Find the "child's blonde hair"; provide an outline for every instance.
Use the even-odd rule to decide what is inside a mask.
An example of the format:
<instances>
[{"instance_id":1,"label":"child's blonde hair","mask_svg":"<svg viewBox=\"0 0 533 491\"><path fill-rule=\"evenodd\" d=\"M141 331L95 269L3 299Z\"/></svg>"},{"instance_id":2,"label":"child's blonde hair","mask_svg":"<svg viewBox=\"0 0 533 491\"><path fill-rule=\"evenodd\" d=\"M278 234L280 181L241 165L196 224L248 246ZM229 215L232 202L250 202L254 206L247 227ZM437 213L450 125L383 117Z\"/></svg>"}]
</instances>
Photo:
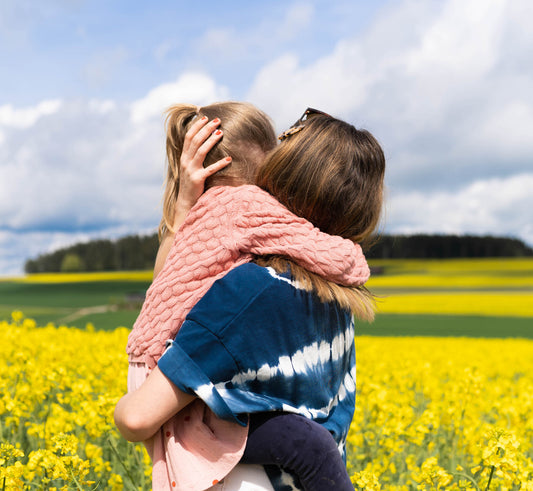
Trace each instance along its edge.
<instances>
[{"instance_id":1,"label":"child's blonde hair","mask_svg":"<svg viewBox=\"0 0 533 491\"><path fill-rule=\"evenodd\" d=\"M163 215L159 228L160 239L167 230L174 232L173 227L174 209L179 189L180 159L186 133L197 118L205 116L210 120L219 117L222 122L219 128L223 130L223 137L208 153L204 162L204 168L227 156L232 156L232 163L207 179L205 183L205 189L219 185L230 185L234 186L253 183L258 166L264 159L267 153L276 146L276 136L270 118L263 112L251 104L239 102L221 102L202 107L189 104L180 104L170 107L166 114L166 149L168 165L163 202Z\"/></svg>"}]
</instances>

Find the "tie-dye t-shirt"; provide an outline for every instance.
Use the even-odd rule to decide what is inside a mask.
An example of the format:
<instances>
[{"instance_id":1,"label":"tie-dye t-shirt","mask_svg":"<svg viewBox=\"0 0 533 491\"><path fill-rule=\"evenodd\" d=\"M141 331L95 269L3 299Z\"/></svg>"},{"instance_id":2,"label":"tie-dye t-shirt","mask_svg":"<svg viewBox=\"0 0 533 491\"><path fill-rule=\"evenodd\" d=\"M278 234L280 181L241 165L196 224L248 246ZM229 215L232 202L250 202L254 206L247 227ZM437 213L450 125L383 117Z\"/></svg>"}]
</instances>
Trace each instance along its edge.
<instances>
[{"instance_id":1,"label":"tie-dye t-shirt","mask_svg":"<svg viewBox=\"0 0 533 491\"><path fill-rule=\"evenodd\" d=\"M184 392L195 394L205 402L217 416L243 424L247 421L247 413L271 411L281 411L298 413L316 421L329 429L344 455L344 445L355 407L355 357L353 320L349 311L342 309L335 303L323 303L314 293L303 290L291 278L289 272L280 275L272 269L250 263L239 266L217 281L189 313L174 341L169 341L167 350L157 363L162 372Z\"/></svg>"}]
</instances>

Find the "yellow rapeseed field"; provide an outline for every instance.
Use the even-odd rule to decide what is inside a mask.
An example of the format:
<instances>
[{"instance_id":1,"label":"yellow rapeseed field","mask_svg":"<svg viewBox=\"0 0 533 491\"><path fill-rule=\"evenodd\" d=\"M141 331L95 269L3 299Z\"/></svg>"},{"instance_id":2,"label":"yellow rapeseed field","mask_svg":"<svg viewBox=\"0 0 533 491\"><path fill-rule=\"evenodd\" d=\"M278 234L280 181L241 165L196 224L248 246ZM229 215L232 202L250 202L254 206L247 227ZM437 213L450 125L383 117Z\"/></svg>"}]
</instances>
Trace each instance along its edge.
<instances>
[{"instance_id":1,"label":"yellow rapeseed field","mask_svg":"<svg viewBox=\"0 0 533 491\"><path fill-rule=\"evenodd\" d=\"M1 389L0 402L0 489L4 483L6 489L37 489L41 490L58 489L150 489L149 459L140 445L133 445L120 438L114 426L112 415L117 400L126 391L127 361L125 355L125 345L128 332L127 328L119 328L112 332L99 332L89 325L85 330L53 325L37 327L32 319L24 319L22 312L13 312L11 322L0 321L0 385Z\"/></svg>"},{"instance_id":2,"label":"yellow rapeseed field","mask_svg":"<svg viewBox=\"0 0 533 491\"><path fill-rule=\"evenodd\" d=\"M526 340L499 340L436 338L383 338L361 337L356 339L358 374L357 408L348 440L348 465L356 489L425 490L533 490L533 342ZM128 330L121 327L112 332L95 331L90 325L84 330L52 325L38 327L19 312L14 312L11 320L0 322L0 382L0 488L8 490L91 489L150 489L150 465L140 445L129 444L119 437L112 421L113 406L125 390L127 363L124 351Z\"/></svg>"},{"instance_id":3,"label":"yellow rapeseed field","mask_svg":"<svg viewBox=\"0 0 533 491\"><path fill-rule=\"evenodd\" d=\"M451 276L462 276L470 274L475 275L501 275L502 273L511 275L515 274L533 276L533 257L509 257L507 258L470 258L448 259L378 259L370 261L373 266L378 266L385 267L390 275L403 274L415 272L431 275L435 274Z\"/></svg>"},{"instance_id":4,"label":"yellow rapeseed field","mask_svg":"<svg viewBox=\"0 0 533 491\"><path fill-rule=\"evenodd\" d=\"M30 283L75 283L80 282L103 281L152 281L153 277L153 270L141 271L107 271L91 272L69 273L45 273L29 274L23 277L11 278L8 280L12 281Z\"/></svg>"},{"instance_id":5,"label":"yellow rapeseed field","mask_svg":"<svg viewBox=\"0 0 533 491\"><path fill-rule=\"evenodd\" d=\"M379 294L378 311L387 314L420 314L498 316L513 317L533 317L533 258L506 258L502 259L411 260L381 260L372 262L372 266L385 272L373 275L368 283L369 288Z\"/></svg>"},{"instance_id":6,"label":"yellow rapeseed field","mask_svg":"<svg viewBox=\"0 0 533 491\"><path fill-rule=\"evenodd\" d=\"M368 284L371 289L391 290L462 290L533 290L533 258L513 258L491 259L476 258L472 259L407 260L375 260L370 263L376 270L382 270L384 274L378 273L372 276Z\"/></svg>"},{"instance_id":7,"label":"yellow rapeseed field","mask_svg":"<svg viewBox=\"0 0 533 491\"><path fill-rule=\"evenodd\" d=\"M396 293L379 298L377 302L378 312L393 314L433 314L499 316L510 317L532 317L532 328L533 326L533 292L510 292L506 291L470 292L424 292Z\"/></svg>"},{"instance_id":8,"label":"yellow rapeseed field","mask_svg":"<svg viewBox=\"0 0 533 491\"><path fill-rule=\"evenodd\" d=\"M348 440L349 466L360 489L408 490L413 489L533 490L533 341L512 339L499 340L446 338L384 338L362 337L356 339L357 355L357 398L356 411Z\"/></svg>"}]
</instances>

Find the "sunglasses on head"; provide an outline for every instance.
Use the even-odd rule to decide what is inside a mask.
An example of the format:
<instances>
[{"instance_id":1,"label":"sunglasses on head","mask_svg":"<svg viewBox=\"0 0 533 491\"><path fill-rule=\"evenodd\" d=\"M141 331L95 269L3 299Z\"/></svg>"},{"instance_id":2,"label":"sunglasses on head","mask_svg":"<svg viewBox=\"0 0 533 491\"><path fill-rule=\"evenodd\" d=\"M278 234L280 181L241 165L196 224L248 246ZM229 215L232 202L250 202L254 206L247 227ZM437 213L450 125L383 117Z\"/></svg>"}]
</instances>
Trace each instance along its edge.
<instances>
[{"instance_id":1,"label":"sunglasses on head","mask_svg":"<svg viewBox=\"0 0 533 491\"><path fill-rule=\"evenodd\" d=\"M281 142L282 141L296 133L302 130L305 126L305 122L311 117L315 115L321 115L326 116L332 118L329 114L323 112L312 108L307 108L303 114L290 128L279 135L278 138Z\"/></svg>"}]
</instances>

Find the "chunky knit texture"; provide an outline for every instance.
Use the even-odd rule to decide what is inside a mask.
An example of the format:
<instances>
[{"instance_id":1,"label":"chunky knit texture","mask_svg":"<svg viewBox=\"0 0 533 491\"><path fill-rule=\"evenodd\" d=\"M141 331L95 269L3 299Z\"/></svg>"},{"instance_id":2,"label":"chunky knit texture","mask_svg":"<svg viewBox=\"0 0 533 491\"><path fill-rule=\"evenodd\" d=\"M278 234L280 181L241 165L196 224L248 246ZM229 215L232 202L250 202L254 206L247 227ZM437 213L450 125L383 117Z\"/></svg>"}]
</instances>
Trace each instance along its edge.
<instances>
[{"instance_id":1,"label":"chunky knit texture","mask_svg":"<svg viewBox=\"0 0 533 491\"><path fill-rule=\"evenodd\" d=\"M145 362L148 368L153 368L164 351L166 341L175 337L188 312L207 291L216 280L238 265L249 262L253 256L275 254L287 256L306 269L336 283L349 286L363 285L369 277L370 271L360 246L349 240L323 233L306 220L293 214L268 193L253 185L236 187L222 186L211 188L202 195L178 231L163 268L148 290L145 301L128 339L127 352L132 362Z\"/></svg>"},{"instance_id":2,"label":"chunky knit texture","mask_svg":"<svg viewBox=\"0 0 533 491\"><path fill-rule=\"evenodd\" d=\"M129 337L127 349L130 360L128 390L135 390L140 385L163 353L167 339L174 339L189 311L217 280L237 266L250 261L254 255L279 254L289 257L305 268L339 284L356 286L364 283L369 278L369 269L360 247L348 240L324 234L305 220L291 213L269 194L255 186L247 185L238 187L215 187L205 192L195 205L178 231L163 268L149 289L140 314ZM210 476L221 479L238 463L245 447L248 428L217 418L202 401L197 401L171 419L154 436L151 447L154 491L198 489L198 479L204 480Z\"/></svg>"}]
</instances>

